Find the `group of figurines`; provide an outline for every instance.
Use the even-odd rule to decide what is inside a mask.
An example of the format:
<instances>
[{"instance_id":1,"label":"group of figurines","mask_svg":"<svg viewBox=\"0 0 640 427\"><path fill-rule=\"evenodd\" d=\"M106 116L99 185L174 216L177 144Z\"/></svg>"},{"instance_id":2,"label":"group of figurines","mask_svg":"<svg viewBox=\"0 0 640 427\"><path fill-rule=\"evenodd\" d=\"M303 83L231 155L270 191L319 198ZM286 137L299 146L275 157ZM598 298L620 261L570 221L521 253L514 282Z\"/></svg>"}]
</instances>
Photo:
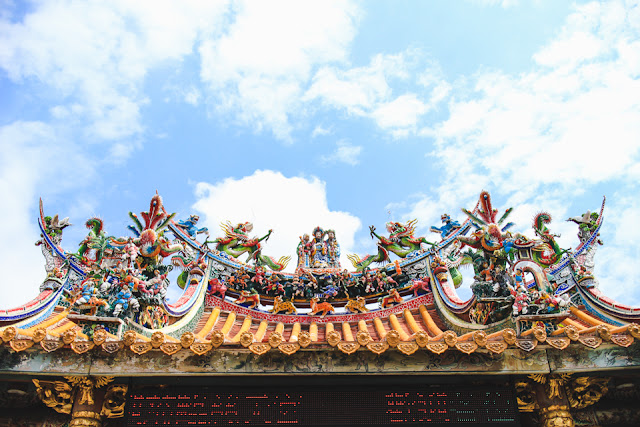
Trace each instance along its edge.
<instances>
[{"instance_id":1,"label":"group of figurines","mask_svg":"<svg viewBox=\"0 0 640 427\"><path fill-rule=\"evenodd\" d=\"M228 290L237 297L235 302L256 307L262 295L295 309L293 301L309 303L313 306L341 300L356 303L356 310L365 311L363 301L371 302L377 297L381 308L403 302L401 295L417 295L431 292L430 276L443 285L450 281L457 288L463 279L457 267L467 264L473 266L474 280L471 287L476 300L468 315L472 322L485 324L495 322L510 316L554 314L567 308L570 303L567 294L557 296L555 279L543 272L569 255L572 272L578 281L592 276L591 265L583 260L577 262L569 250L561 249L547 226L552 219L547 213L539 213L534 220L535 240L508 230L513 223L504 223L511 209L497 219L488 193L482 191L476 210L461 209L467 216L470 233L458 232L463 226L446 214L442 215L442 226L430 228L442 238L441 251L424 237L415 236L416 221L386 223L388 236L381 236L372 225L369 232L376 241L379 253L362 257L353 254L348 256L354 267L354 273L340 267L340 248L334 230L316 227L311 235L301 235L297 248L298 260L294 275L282 273L291 257L282 257L278 260L263 254L262 249L273 230L261 237L250 237L253 226L250 222L222 224L224 236L198 244L198 234L210 235L207 229L197 227L198 218L195 214L182 221L173 221L175 214L166 213L160 195L153 196L148 212L141 212L142 222L135 213L128 213L134 224L129 227L134 236L126 238L107 237L100 219L92 218L85 223L89 231L76 253L65 253L64 261L47 262L48 276L45 283L62 285L72 263L84 272L73 281L67 300L74 311L104 317L130 317L143 326L155 329L164 326L168 320L165 301L170 272L175 265L183 271L176 279L180 288L207 280L209 293L224 297ZM602 243L597 235L599 215L588 211L580 217L568 219L579 225L579 237L582 244L596 237L593 247ZM64 228L70 225L67 218L61 220L41 215L41 222L51 245L58 247ZM240 262L240 267L206 268L209 262L218 262L206 254L214 254ZM432 275L426 267L401 267L399 260L407 260L426 253ZM382 268L371 269L373 263L386 264ZM239 257L246 254L248 265L240 261ZM399 258L395 263L389 258L391 252ZM519 262L524 260L529 263L525 268Z\"/></svg>"}]
</instances>

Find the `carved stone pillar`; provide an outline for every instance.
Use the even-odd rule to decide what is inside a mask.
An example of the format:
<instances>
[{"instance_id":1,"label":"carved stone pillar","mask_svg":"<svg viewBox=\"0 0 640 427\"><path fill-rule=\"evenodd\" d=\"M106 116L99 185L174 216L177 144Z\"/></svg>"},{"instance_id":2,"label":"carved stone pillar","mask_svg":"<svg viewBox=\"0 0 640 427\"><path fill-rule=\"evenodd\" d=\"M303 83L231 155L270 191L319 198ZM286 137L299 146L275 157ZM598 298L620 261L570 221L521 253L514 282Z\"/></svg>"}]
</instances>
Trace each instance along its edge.
<instances>
[{"instance_id":1,"label":"carved stone pillar","mask_svg":"<svg viewBox=\"0 0 640 427\"><path fill-rule=\"evenodd\" d=\"M123 416L126 401L127 385L115 384L104 387L113 381L113 377L95 377L67 376L66 381L43 381L35 379L33 381L37 389L38 395L44 404L60 413L71 414L71 419L69 426L101 427L104 418L117 418Z\"/></svg>"},{"instance_id":2,"label":"carved stone pillar","mask_svg":"<svg viewBox=\"0 0 640 427\"><path fill-rule=\"evenodd\" d=\"M608 390L609 378L585 377L572 378L571 374L554 374L548 375L536 374L529 376L527 380L517 381L516 386L518 404L520 412L532 412L537 410L540 417L540 425L546 427L572 427L575 425L570 409L582 409L597 402Z\"/></svg>"}]
</instances>

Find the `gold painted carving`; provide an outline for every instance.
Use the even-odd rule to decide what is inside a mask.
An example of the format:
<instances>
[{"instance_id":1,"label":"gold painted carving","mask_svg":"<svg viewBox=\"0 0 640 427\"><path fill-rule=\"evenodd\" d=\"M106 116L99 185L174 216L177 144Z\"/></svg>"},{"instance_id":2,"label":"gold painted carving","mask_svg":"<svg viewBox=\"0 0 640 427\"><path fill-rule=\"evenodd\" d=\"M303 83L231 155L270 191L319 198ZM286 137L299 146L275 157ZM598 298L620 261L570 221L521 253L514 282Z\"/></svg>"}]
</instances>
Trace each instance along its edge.
<instances>
[{"instance_id":1,"label":"gold painted carving","mask_svg":"<svg viewBox=\"0 0 640 427\"><path fill-rule=\"evenodd\" d=\"M249 350L253 353L257 355L261 355L264 354L271 349L271 345L264 343L254 343L249 346Z\"/></svg>"},{"instance_id":2,"label":"gold painted carving","mask_svg":"<svg viewBox=\"0 0 640 427\"><path fill-rule=\"evenodd\" d=\"M111 354L116 352L123 348L123 342L115 341L111 341L113 342L104 342L102 345L102 349L108 353Z\"/></svg>"},{"instance_id":3,"label":"gold painted carving","mask_svg":"<svg viewBox=\"0 0 640 427\"><path fill-rule=\"evenodd\" d=\"M622 347L628 347L634 342L634 338L632 336L625 334L614 334L612 335L611 336L611 342Z\"/></svg>"},{"instance_id":4,"label":"gold painted carving","mask_svg":"<svg viewBox=\"0 0 640 427\"><path fill-rule=\"evenodd\" d=\"M572 325L568 325L570 326L565 327L565 333L569 339L573 341L577 341L580 337L579 333L576 327Z\"/></svg>"},{"instance_id":5,"label":"gold painted carving","mask_svg":"<svg viewBox=\"0 0 640 427\"><path fill-rule=\"evenodd\" d=\"M561 387L568 383L570 379L571 374L548 375L542 374L530 374L528 377L538 383L545 385L546 394L549 399L553 399L554 397L561 398Z\"/></svg>"},{"instance_id":6,"label":"gold painted carving","mask_svg":"<svg viewBox=\"0 0 640 427\"><path fill-rule=\"evenodd\" d=\"M137 335L135 331L131 330L128 331L123 334L122 342L123 342L125 346L130 346L136 341Z\"/></svg>"},{"instance_id":7,"label":"gold painted carving","mask_svg":"<svg viewBox=\"0 0 640 427\"><path fill-rule=\"evenodd\" d=\"M341 341L340 334L336 331L335 330L330 332L326 335L326 339L329 344L333 347L334 347Z\"/></svg>"},{"instance_id":8,"label":"gold painted carving","mask_svg":"<svg viewBox=\"0 0 640 427\"><path fill-rule=\"evenodd\" d=\"M71 349L77 354L82 354L94 348L95 344L93 342L89 341L83 341L79 342L72 342L71 345Z\"/></svg>"},{"instance_id":9,"label":"gold painted carving","mask_svg":"<svg viewBox=\"0 0 640 427\"><path fill-rule=\"evenodd\" d=\"M403 353L407 355L410 355L414 353L420 348L417 343L416 343L412 341L410 342L401 342L397 344L397 349Z\"/></svg>"},{"instance_id":10,"label":"gold painted carving","mask_svg":"<svg viewBox=\"0 0 640 427\"><path fill-rule=\"evenodd\" d=\"M70 413L73 405L73 397L72 393L73 389L70 385L62 381L41 381L37 379L32 379L34 384L39 398L46 406L52 408L58 412L68 414Z\"/></svg>"},{"instance_id":11,"label":"gold painted carving","mask_svg":"<svg viewBox=\"0 0 640 427\"><path fill-rule=\"evenodd\" d=\"M93 377L71 376L65 376L65 379L75 388L79 388L76 398L79 398L79 404L93 405L94 403L93 389L102 387L113 381L115 377Z\"/></svg>"},{"instance_id":12,"label":"gold painted carving","mask_svg":"<svg viewBox=\"0 0 640 427\"><path fill-rule=\"evenodd\" d=\"M35 343L31 340L21 340L14 339L10 341L10 345L13 350L17 352L20 352L29 348L33 346L34 344Z\"/></svg>"},{"instance_id":13,"label":"gold painted carving","mask_svg":"<svg viewBox=\"0 0 640 427\"><path fill-rule=\"evenodd\" d=\"M357 342L342 342L337 345L337 346L342 352L349 355L354 353L355 352L360 348L360 344Z\"/></svg>"},{"instance_id":14,"label":"gold painted carving","mask_svg":"<svg viewBox=\"0 0 640 427\"><path fill-rule=\"evenodd\" d=\"M35 330L33 334L32 339L34 343L38 343L45 339L47 335L46 329L44 328L39 328Z\"/></svg>"},{"instance_id":15,"label":"gold painted carving","mask_svg":"<svg viewBox=\"0 0 640 427\"><path fill-rule=\"evenodd\" d=\"M566 348L570 343L570 339L566 337L549 337L546 342L551 346L557 349L562 350Z\"/></svg>"},{"instance_id":16,"label":"gold painted carving","mask_svg":"<svg viewBox=\"0 0 640 427\"><path fill-rule=\"evenodd\" d=\"M597 336L582 336L579 338L579 342L580 342L584 345L594 349L600 346L603 342L601 338Z\"/></svg>"},{"instance_id":17,"label":"gold painted carving","mask_svg":"<svg viewBox=\"0 0 640 427\"><path fill-rule=\"evenodd\" d=\"M440 342L429 342L426 346L426 348L436 354L440 354L446 351L449 347L446 343Z\"/></svg>"},{"instance_id":18,"label":"gold painted carving","mask_svg":"<svg viewBox=\"0 0 640 427\"><path fill-rule=\"evenodd\" d=\"M470 354L475 351L478 347L478 345L474 342L457 342L455 346L458 350L466 354Z\"/></svg>"},{"instance_id":19,"label":"gold painted carving","mask_svg":"<svg viewBox=\"0 0 640 427\"><path fill-rule=\"evenodd\" d=\"M254 340L254 335L249 331L244 331L240 336L239 342L245 348L252 344Z\"/></svg>"},{"instance_id":20,"label":"gold painted carving","mask_svg":"<svg viewBox=\"0 0 640 427\"><path fill-rule=\"evenodd\" d=\"M547 337L546 329L541 327L535 327L533 330L533 334L535 338L538 342L543 343L546 341Z\"/></svg>"},{"instance_id":21,"label":"gold painted carving","mask_svg":"<svg viewBox=\"0 0 640 427\"><path fill-rule=\"evenodd\" d=\"M611 331L606 325L602 324L596 327L596 329L599 335L602 339L606 341L610 341L611 339Z\"/></svg>"},{"instance_id":22,"label":"gold painted carving","mask_svg":"<svg viewBox=\"0 0 640 427\"><path fill-rule=\"evenodd\" d=\"M443 338L444 342L450 347L454 347L457 342L457 334L453 331L449 330L445 332L444 331Z\"/></svg>"},{"instance_id":23,"label":"gold painted carving","mask_svg":"<svg viewBox=\"0 0 640 427\"><path fill-rule=\"evenodd\" d=\"M302 348L306 348L310 345L312 341L311 336L308 331L301 331L298 335L298 342Z\"/></svg>"},{"instance_id":24,"label":"gold painted carving","mask_svg":"<svg viewBox=\"0 0 640 427\"><path fill-rule=\"evenodd\" d=\"M390 330L386 335L385 338L386 342L392 347L396 347L400 341L400 335L398 331L394 330Z\"/></svg>"},{"instance_id":25,"label":"gold painted carving","mask_svg":"<svg viewBox=\"0 0 640 427\"><path fill-rule=\"evenodd\" d=\"M572 380L565 389L571 407L577 409L582 409L599 401L608 391L609 378L597 377L579 377Z\"/></svg>"},{"instance_id":26,"label":"gold painted carving","mask_svg":"<svg viewBox=\"0 0 640 427\"><path fill-rule=\"evenodd\" d=\"M389 344L385 341L381 341L383 342L373 342L369 343L366 347L372 352L378 355L383 353L389 348Z\"/></svg>"},{"instance_id":27,"label":"gold painted carving","mask_svg":"<svg viewBox=\"0 0 640 427\"><path fill-rule=\"evenodd\" d=\"M429 342L429 338L427 333L422 330L415 333L414 336L415 341L418 346L424 348L427 344Z\"/></svg>"},{"instance_id":28,"label":"gold painted carving","mask_svg":"<svg viewBox=\"0 0 640 427\"><path fill-rule=\"evenodd\" d=\"M361 346L365 346L372 342L372 338L368 332L363 330L359 330L356 335L356 339Z\"/></svg>"},{"instance_id":29,"label":"gold painted carving","mask_svg":"<svg viewBox=\"0 0 640 427\"><path fill-rule=\"evenodd\" d=\"M214 347L218 347L224 343L225 336L223 335L225 334L218 330L216 330L211 334L211 338L210 340Z\"/></svg>"},{"instance_id":30,"label":"gold painted carving","mask_svg":"<svg viewBox=\"0 0 640 427\"><path fill-rule=\"evenodd\" d=\"M517 337L516 331L512 328L507 328L502 331L502 336L505 342L509 345L513 345L516 343Z\"/></svg>"},{"instance_id":31,"label":"gold painted carving","mask_svg":"<svg viewBox=\"0 0 640 427\"><path fill-rule=\"evenodd\" d=\"M183 348L190 348L193 343L194 343L195 339L195 335L191 332L187 332L183 333L180 339L181 345L182 343Z\"/></svg>"},{"instance_id":32,"label":"gold painted carving","mask_svg":"<svg viewBox=\"0 0 640 427\"><path fill-rule=\"evenodd\" d=\"M163 343L160 347L160 349L164 354L168 355L172 355L176 353L183 348L181 344L182 343L168 342L167 343Z\"/></svg>"},{"instance_id":33,"label":"gold painted carving","mask_svg":"<svg viewBox=\"0 0 640 427\"><path fill-rule=\"evenodd\" d=\"M165 337L163 333L159 331L155 331L151 336L151 341L150 341L153 348L158 348L164 343L165 339Z\"/></svg>"},{"instance_id":34,"label":"gold painted carving","mask_svg":"<svg viewBox=\"0 0 640 427\"><path fill-rule=\"evenodd\" d=\"M203 355L209 351L213 348L212 344L208 343L193 343L190 347L191 351L200 356Z\"/></svg>"},{"instance_id":35,"label":"gold painted carving","mask_svg":"<svg viewBox=\"0 0 640 427\"><path fill-rule=\"evenodd\" d=\"M628 328L627 331L635 338L640 338L640 325L639 325L635 323L631 323Z\"/></svg>"},{"instance_id":36,"label":"gold painted carving","mask_svg":"<svg viewBox=\"0 0 640 427\"><path fill-rule=\"evenodd\" d=\"M93 341L95 345L99 346L103 344L106 340L108 336L106 330L102 329L98 329L94 331L93 336Z\"/></svg>"},{"instance_id":37,"label":"gold painted carving","mask_svg":"<svg viewBox=\"0 0 640 427\"><path fill-rule=\"evenodd\" d=\"M564 405L553 405L546 408L541 408L540 413L542 420L541 425L545 427L573 427L575 424L570 412L568 406Z\"/></svg>"},{"instance_id":38,"label":"gold painted carving","mask_svg":"<svg viewBox=\"0 0 640 427\"><path fill-rule=\"evenodd\" d=\"M14 339L17 334L17 330L15 327L11 326L6 328L5 328L2 333L2 338L5 342L9 342Z\"/></svg>"},{"instance_id":39,"label":"gold painted carving","mask_svg":"<svg viewBox=\"0 0 640 427\"><path fill-rule=\"evenodd\" d=\"M283 353L287 355L291 355L298 351L300 349L300 345L297 343L283 343L278 346L279 350Z\"/></svg>"},{"instance_id":40,"label":"gold painted carving","mask_svg":"<svg viewBox=\"0 0 640 427\"><path fill-rule=\"evenodd\" d=\"M488 341L486 345L486 348L492 352L492 353L499 354L503 353L507 348L508 346L506 342L501 340L497 341Z\"/></svg>"},{"instance_id":41,"label":"gold painted carving","mask_svg":"<svg viewBox=\"0 0 640 427\"><path fill-rule=\"evenodd\" d=\"M102 425L101 416L95 412L89 411L77 411L72 414L73 418L69 424L69 427L99 427Z\"/></svg>"},{"instance_id":42,"label":"gold painted carving","mask_svg":"<svg viewBox=\"0 0 640 427\"><path fill-rule=\"evenodd\" d=\"M64 345L62 341L56 340L44 340L40 342L41 347L47 352L52 352L60 348Z\"/></svg>"},{"instance_id":43,"label":"gold painted carving","mask_svg":"<svg viewBox=\"0 0 640 427\"><path fill-rule=\"evenodd\" d=\"M100 416L108 418L119 418L124 416L124 412L126 401L126 396L129 386L116 384L109 387L106 392L103 403L102 410Z\"/></svg>"},{"instance_id":44,"label":"gold painted carving","mask_svg":"<svg viewBox=\"0 0 640 427\"><path fill-rule=\"evenodd\" d=\"M275 331L274 332L270 334L268 341L269 345L273 348L275 348L279 346L282 342L282 336L279 332Z\"/></svg>"},{"instance_id":45,"label":"gold painted carving","mask_svg":"<svg viewBox=\"0 0 640 427\"><path fill-rule=\"evenodd\" d=\"M149 351L153 348L152 344L149 342L137 342L135 343L134 343L129 346L132 352L137 353L135 354L141 355Z\"/></svg>"},{"instance_id":46,"label":"gold painted carving","mask_svg":"<svg viewBox=\"0 0 640 427\"><path fill-rule=\"evenodd\" d=\"M487 338L487 334L483 331L477 331L473 333L473 338L475 342L478 346L483 347L487 344L488 339Z\"/></svg>"},{"instance_id":47,"label":"gold painted carving","mask_svg":"<svg viewBox=\"0 0 640 427\"><path fill-rule=\"evenodd\" d=\"M515 383L516 395L518 406L519 412L533 412L537 407L537 403L536 396L535 392L531 383L527 381L520 381Z\"/></svg>"},{"instance_id":48,"label":"gold painted carving","mask_svg":"<svg viewBox=\"0 0 640 427\"><path fill-rule=\"evenodd\" d=\"M73 330L68 330L62 334L62 339L65 344L71 344L77 337L77 331Z\"/></svg>"}]
</instances>

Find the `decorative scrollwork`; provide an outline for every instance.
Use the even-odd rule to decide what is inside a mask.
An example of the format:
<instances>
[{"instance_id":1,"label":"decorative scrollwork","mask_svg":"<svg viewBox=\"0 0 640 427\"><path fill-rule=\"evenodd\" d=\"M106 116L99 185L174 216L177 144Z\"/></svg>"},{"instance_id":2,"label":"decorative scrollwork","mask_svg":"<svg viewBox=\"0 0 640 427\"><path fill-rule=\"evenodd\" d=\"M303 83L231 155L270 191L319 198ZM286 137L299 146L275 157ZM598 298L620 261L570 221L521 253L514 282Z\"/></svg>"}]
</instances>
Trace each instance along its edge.
<instances>
[{"instance_id":1,"label":"decorative scrollwork","mask_svg":"<svg viewBox=\"0 0 640 427\"><path fill-rule=\"evenodd\" d=\"M608 391L609 378L597 377L579 377L572 380L565 388L569 402L572 408L581 409L591 405L599 401L601 397L605 395Z\"/></svg>"},{"instance_id":2,"label":"decorative scrollwork","mask_svg":"<svg viewBox=\"0 0 640 427\"><path fill-rule=\"evenodd\" d=\"M119 418L124 416L124 410L126 402L126 396L129 386L117 384L109 387L106 392L101 413L102 416L108 418Z\"/></svg>"}]
</instances>

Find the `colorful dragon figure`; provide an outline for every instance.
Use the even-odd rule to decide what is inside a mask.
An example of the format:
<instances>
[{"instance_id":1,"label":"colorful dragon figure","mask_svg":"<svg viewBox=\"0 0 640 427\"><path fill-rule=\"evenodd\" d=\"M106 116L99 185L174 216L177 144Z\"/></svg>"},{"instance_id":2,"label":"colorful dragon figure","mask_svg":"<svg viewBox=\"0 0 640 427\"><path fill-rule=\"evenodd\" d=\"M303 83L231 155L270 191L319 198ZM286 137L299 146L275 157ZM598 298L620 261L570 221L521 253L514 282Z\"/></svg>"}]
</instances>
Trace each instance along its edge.
<instances>
[{"instance_id":1,"label":"colorful dragon figure","mask_svg":"<svg viewBox=\"0 0 640 427\"><path fill-rule=\"evenodd\" d=\"M500 249L503 249L503 242L508 237L507 230L515 224L510 222L503 226L502 224L514 209L512 208L507 209L500 219L496 223L497 209L492 208L491 197L487 191L482 191L480 195L479 205L477 213L475 214L463 208L462 210L467 216L477 230L470 236L458 236L457 240L475 249L480 249L490 254Z\"/></svg>"},{"instance_id":2,"label":"colorful dragon figure","mask_svg":"<svg viewBox=\"0 0 640 427\"><path fill-rule=\"evenodd\" d=\"M75 254L70 254L76 256L85 264L94 263L99 264L103 258L106 250L112 247L111 242L112 238L107 236L103 230L104 224L102 220L96 217L87 220L85 225L90 231L81 243L79 249Z\"/></svg>"},{"instance_id":3,"label":"colorful dragon figure","mask_svg":"<svg viewBox=\"0 0 640 427\"><path fill-rule=\"evenodd\" d=\"M450 215L446 214L441 215L441 220L443 224L441 227L431 226L430 229L431 232L440 233L442 239L446 238L451 232L455 230L460 228L459 222L451 219Z\"/></svg>"},{"instance_id":4,"label":"colorful dragon figure","mask_svg":"<svg viewBox=\"0 0 640 427\"><path fill-rule=\"evenodd\" d=\"M556 237L560 237L560 235L551 233L546 226L552 220L551 215L545 212L541 212L535 216L532 226L536 235L542 239L540 243L533 247L532 252L533 259L539 264L546 267L557 263L561 258L563 254L569 251L561 249L555 239Z\"/></svg>"},{"instance_id":5,"label":"colorful dragon figure","mask_svg":"<svg viewBox=\"0 0 640 427\"><path fill-rule=\"evenodd\" d=\"M182 229L188 234L191 239L196 240L197 235L203 233L208 236L209 232L206 227L198 228L197 224L199 220L199 216L194 214L189 216L188 220L181 220L176 223L177 226Z\"/></svg>"},{"instance_id":6,"label":"colorful dragon figure","mask_svg":"<svg viewBox=\"0 0 640 427\"><path fill-rule=\"evenodd\" d=\"M158 257L167 257L182 250L183 246L179 244L171 244L169 240L163 235L163 231L169 224L175 215L175 213L168 215L164 208L161 197L157 193L151 198L149 212L140 212L145 224L143 225L135 213L129 212L129 216L133 221L136 226L127 226L136 236L132 242L140 249L138 257L136 261L140 269L158 264ZM111 244L118 249L123 249L129 241L119 239L111 238Z\"/></svg>"},{"instance_id":7,"label":"colorful dragon figure","mask_svg":"<svg viewBox=\"0 0 640 427\"><path fill-rule=\"evenodd\" d=\"M371 236L377 238L378 253L374 255L366 255L363 259L354 253L347 256L357 271L361 271L368 267L373 262L381 263L389 260L389 256L388 252L392 252L403 259L413 252L420 250L423 243L433 247L434 243L427 241L425 237L414 237L416 218L404 224L397 222L388 222L385 227L390 234L388 238L378 235L374 226L370 226L370 232Z\"/></svg>"},{"instance_id":8,"label":"colorful dragon figure","mask_svg":"<svg viewBox=\"0 0 640 427\"><path fill-rule=\"evenodd\" d=\"M249 238L247 233L253 231L253 224L249 222L241 223L233 226L228 220L226 224L220 224L226 236L217 238L213 241L216 245L216 249L233 257L237 258L246 253L248 254L247 260L254 259L256 266L265 266L275 271L279 271L284 270L292 257L288 256L280 257L278 261L271 257L262 254L262 246L260 242L268 240L273 230L269 230L267 234L260 238Z\"/></svg>"}]
</instances>

